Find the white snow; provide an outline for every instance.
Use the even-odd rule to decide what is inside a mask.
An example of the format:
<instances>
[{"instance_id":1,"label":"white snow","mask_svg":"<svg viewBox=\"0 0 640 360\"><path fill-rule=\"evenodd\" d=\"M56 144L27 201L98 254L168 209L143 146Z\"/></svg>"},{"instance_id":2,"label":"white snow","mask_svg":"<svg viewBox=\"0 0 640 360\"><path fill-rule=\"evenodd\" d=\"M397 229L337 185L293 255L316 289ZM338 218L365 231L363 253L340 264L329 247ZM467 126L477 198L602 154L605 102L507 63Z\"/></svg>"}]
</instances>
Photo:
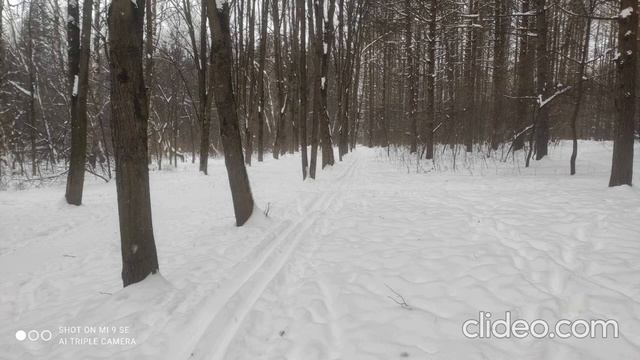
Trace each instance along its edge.
<instances>
[{"instance_id":1,"label":"white snow","mask_svg":"<svg viewBox=\"0 0 640 360\"><path fill-rule=\"evenodd\" d=\"M199 176L196 165L182 165L171 171L151 172L153 222L162 273L121 290L119 237L115 185L88 181L82 207L68 206L63 201L64 184L29 190L0 192L0 359L52 359L281 359L304 360L327 359L631 359L640 354L640 191L629 187L607 188L613 144L581 141L576 177L567 176L571 143L550 148L551 156L524 169L522 153L504 163L488 158L459 156L453 169L448 150L436 149L439 159L432 164L392 150L360 148L330 169L319 171L317 181L300 181L299 155L267 160L248 169L257 206L271 209L267 218L259 208L246 226L235 228L223 159L210 161L210 176ZM526 319L616 319L620 325L619 339L466 339L460 330L464 320L477 318L479 310L501 314L507 311ZM17 330L52 331L52 341L16 341ZM59 344L72 338L96 338L96 345ZM640 169L640 152L636 147L635 169ZM80 334L70 333L78 325Z\"/></svg>"},{"instance_id":2,"label":"white snow","mask_svg":"<svg viewBox=\"0 0 640 360\"><path fill-rule=\"evenodd\" d=\"M633 9L632 7L628 7L622 10L621 11L619 15L620 18L624 19L632 15L633 13Z\"/></svg>"},{"instance_id":3,"label":"white snow","mask_svg":"<svg viewBox=\"0 0 640 360\"><path fill-rule=\"evenodd\" d=\"M73 90L72 94L74 97L78 95L78 88L79 78L77 74L74 77Z\"/></svg>"},{"instance_id":4,"label":"white snow","mask_svg":"<svg viewBox=\"0 0 640 360\"><path fill-rule=\"evenodd\" d=\"M221 11L223 10L224 6L228 4L228 0L216 0L216 5L218 10Z\"/></svg>"}]
</instances>

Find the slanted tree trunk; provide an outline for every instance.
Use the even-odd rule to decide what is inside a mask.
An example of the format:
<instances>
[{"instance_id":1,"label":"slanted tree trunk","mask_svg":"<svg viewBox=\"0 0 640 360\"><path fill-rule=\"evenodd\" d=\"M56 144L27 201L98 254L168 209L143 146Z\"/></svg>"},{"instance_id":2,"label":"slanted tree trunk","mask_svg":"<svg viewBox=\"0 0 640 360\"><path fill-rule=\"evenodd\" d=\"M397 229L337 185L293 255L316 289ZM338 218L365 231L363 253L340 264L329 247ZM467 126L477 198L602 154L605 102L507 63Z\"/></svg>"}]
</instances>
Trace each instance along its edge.
<instances>
[{"instance_id":1,"label":"slanted tree trunk","mask_svg":"<svg viewBox=\"0 0 640 360\"><path fill-rule=\"evenodd\" d=\"M159 269L152 225L148 169L147 108L147 93L143 76L143 30L145 7L145 0L137 0L137 6L129 0L112 0L108 17L110 66L111 72L111 124L116 167L116 180L122 256L123 263L122 276L124 286L138 282Z\"/></svg>"},{"instance_id":2,"label":"slanted tree trunk","mask_svg":"<svg viewBox=\"0 0 640 360\"><path fill-rule=\"evenodd\" d=\"M208 14L212 37L211 45L212 51L211 63L214 85L214 93L220 124L220 130L229 182L231 190L237 226L242 226L249 218L253 211L254 205L248 177L244 161L235 96L233 91L232 72L233 67L232 46L230 33L229 18L230 7L228 2L223 0L209 0Z\"/></svg>"},{"instance_id":3,"label":"slanted tree trunk","mask_svg":"<svg viewBox=\"0 0 640 360\"><path fill-rule=\"evenodd\" d=\"M87 138L87 99L92 20L93 0L84 0L83 5L82 31L81 39L76 39L78 27L78 11L77 4L69 3L69 8L74 9L72 14L70 10L68 22L69 41L69 79L71 83L71 95L72 103L71 124L72 128L70 161L65 198L69 204L78 205L82 203L83 186L85 169Z\"/></svg>"},{"instance_id":4,"label":"slanted tree trunk","mask_svg":"<svg viewBox=\"0 0 640 360\"><path fill-rule=\"evenodd\" d=\"M609 186L632 185L634 148L635 94L635 90L637 72L636 67L638 46L636 39L638 27L638 2L634 0L621 0L618 35L619 51L619 57L617 61L618 85L617 94L617 110L618 110L614 140L612 168Z\"/></svg>"}]
</instances>

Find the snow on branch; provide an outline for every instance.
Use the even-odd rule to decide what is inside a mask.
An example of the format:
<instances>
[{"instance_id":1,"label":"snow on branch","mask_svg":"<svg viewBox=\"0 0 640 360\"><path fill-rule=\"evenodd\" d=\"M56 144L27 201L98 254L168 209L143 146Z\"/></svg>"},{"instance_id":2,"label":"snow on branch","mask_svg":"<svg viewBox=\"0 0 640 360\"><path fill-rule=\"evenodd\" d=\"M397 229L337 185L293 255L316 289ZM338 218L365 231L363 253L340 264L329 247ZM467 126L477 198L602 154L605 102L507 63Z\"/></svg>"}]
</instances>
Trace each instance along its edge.
<instances>
[{"instance_id":1,"label":"snow on branch","mask_svg":"<svg viewBox=\"0 0 640 360\"><path fill-rule=\"evenodd\" d=\"M564 88L556 91L553 95L548 98L543 100L543 96L541 93L538 97L538 100L539 108L543 108L545 106L550 102L560 95L561 95L573 88L570 86L568 86Z\"/></svg>"}]
</instances>

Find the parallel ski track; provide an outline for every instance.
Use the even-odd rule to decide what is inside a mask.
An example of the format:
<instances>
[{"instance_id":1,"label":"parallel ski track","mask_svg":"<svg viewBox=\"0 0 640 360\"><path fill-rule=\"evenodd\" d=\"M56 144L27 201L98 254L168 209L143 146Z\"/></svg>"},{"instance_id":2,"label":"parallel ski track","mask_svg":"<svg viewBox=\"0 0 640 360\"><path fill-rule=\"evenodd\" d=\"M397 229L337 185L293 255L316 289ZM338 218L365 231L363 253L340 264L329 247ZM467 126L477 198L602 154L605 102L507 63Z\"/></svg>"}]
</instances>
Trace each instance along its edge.
<instances>
[{"instance_id":1,"label":"parallel ski track","mask_svg":"<svg viewBox=\"0 0 640 360\"><path fill-rule=\"evenodd\" d=\"M354 158L343 173L336 178L337 186L327 191L316 194L306 205L307 210L294 221L288 220L277 226L275 230L266 235L250 256L237 265L229 279L218 289L216 293L206 304L203 313L212 315L204 329L196 329L192 344L185 348L193 350L177 358L193 360L222 360L228 347L240 328L244 320L270 283L280 272L288 261L301 239L305 237L306 233L319 219L323 212L330 208L335 199L353 182L359 159ZM357 157L356 153L350 156Z\"/></svg>"}]
</instances>

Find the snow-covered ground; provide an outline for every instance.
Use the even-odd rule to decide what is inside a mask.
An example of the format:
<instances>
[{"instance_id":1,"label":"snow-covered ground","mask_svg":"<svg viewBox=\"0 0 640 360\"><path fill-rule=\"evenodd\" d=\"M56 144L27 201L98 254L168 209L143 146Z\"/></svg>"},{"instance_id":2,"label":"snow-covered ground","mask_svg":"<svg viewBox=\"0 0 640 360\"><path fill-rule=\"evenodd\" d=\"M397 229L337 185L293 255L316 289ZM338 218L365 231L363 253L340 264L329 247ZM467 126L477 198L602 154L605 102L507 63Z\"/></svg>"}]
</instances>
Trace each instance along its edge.
<instances>
[{"instance_id":1,"label":"snow-covered ground","mask_svg":"<svg viewBox=\"0 0 640 360\"><path fill-rule=\"evenodd\" d=\"M576 177L568 176L569 143L552 148L550 157L525 169L520 155L505 162L458 154L454 170L451 155L432 166L391 150L359 148L330 170L319 171L319 180L300 182L299 155L268 161L248 169L257 205L269 216L256 215L242 228L235 227L223 161L213 160L209 177L201 175L190 165L151 174L153 221L162 274L121 290L119 241L114 183L87 185L83 207L65 205L62 185L29 190L0 192L0 359L238 359L345 360L378 359L640 359L640 191L629 187L607 188L611 155L611 143L582 142ZM461 332L463 321L478 318L479 311L489 311L499 316L509 310L515 318L555 321L562 319L616 319L619 324L619 339L467 339ZM17 330L38 330L30 334L53 335L50 341L16 340ZM75 345L76 338L89 343Z\"/></svg>"}]
</instances>

